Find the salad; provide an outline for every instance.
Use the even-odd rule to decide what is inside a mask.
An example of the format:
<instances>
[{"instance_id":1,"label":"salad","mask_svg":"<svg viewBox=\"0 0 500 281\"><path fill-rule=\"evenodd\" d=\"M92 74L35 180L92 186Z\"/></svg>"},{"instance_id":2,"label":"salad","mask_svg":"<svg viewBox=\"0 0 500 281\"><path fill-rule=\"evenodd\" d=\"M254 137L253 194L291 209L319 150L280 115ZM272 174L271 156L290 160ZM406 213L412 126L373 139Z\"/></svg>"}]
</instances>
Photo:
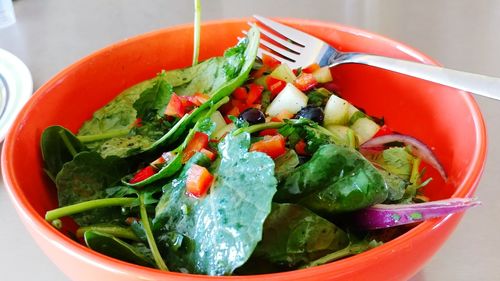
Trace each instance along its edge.
<instances>
[{"instance_id":1,"label":"salad","mask_svg":"<svg viewBox=\"0 0 500 281\"><path fill-rule=\"evenodd\" d=\"M463 210L479 203L473 199L452 199L430 202L420 191L431 179L425 176L422 162L446 179L446 173L428 147L413 137L393 132L380 118L371 116L342 98L335 90L335 83L329 69L314 64L300 69L292 69L269 56L256 57L260 36L257 27L251 27L246 37L219 57L215 57L186 68L161 72L155 77L128 88L99 110L75 133L57 125L46 128L41 136L41 147L46 173L56 185L60 207L46 213L46 221L96 251L121 260L158 269L197 274L218 275L249 274L277 272L320 265L369 250L398 236L422 220Z\"/></svg>"}]
</instances>

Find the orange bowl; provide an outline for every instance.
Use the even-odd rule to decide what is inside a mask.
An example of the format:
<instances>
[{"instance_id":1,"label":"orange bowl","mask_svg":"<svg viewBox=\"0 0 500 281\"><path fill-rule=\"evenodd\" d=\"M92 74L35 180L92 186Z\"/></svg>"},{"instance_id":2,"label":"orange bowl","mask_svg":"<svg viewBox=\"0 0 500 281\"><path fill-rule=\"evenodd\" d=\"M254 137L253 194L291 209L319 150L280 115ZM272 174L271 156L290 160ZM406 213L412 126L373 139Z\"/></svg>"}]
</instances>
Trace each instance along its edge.
<instances>
[{"instance_id":1,"label":"orange bowl","mask_svg":"<svg viewBox=\"0 0 500 281\"><path fill-rule=\"evenodd\" d=\"M92 251L68 238L44 220L45 212L57 206L56 189L44 175L39 143L42 130L50 125L58 124L75 131L98 109L127 87L153 76L163 69L173 69L190 65L192 53L192 26L187 25L152 32L115 44L91 55L66 68L39 89L21 111L5 140L2 156L2 169L9 194L23 222L37 243L56 265L73 280L203 280L207 279L264 280L404 280L414 275L445 241L462 217L461 213L423 222L398 238L367 252L329 264L307 269L274 274L236 277L214 277L164 272L123 262ZM435 179L426 189L426 194L433 199L472 196L477 186L485 163L486 147L485 125L479 109L473 98L467 93L428 82L361 65L343 65L332 70L341 95L372 115L385 118L387 124L397 131L417 137L433 149L449 175L448 184ZM290 19L283 22L321 38L340 50L366 52L434 64L433 60L409 47L378 35L345 26L315 21ZM236 43L242 29L247 29L247 18L206 23L202 26L201 59L223 54L223 50Z\"/></svg>"}]
</instances>

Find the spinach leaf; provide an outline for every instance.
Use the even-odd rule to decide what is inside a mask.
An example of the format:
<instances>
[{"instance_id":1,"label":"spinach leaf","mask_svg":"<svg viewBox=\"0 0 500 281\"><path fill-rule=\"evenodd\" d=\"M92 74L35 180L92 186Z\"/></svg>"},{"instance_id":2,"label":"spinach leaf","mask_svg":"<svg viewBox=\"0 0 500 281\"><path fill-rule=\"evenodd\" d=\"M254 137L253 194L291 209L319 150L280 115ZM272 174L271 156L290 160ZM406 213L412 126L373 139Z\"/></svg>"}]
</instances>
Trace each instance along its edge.
<instances>
[{"instance_id":1,"label":"spinach leaf","mask_svg":"<svg viewBox=\"0 0 500 281\"><path fill-rule=\"evenodd\" d=\"M117 157L110 157L103 159L97 152L91 152L85 151L76 155L72 161L66 163L56 178L56 184L58 191L59 204L61 207L95 199L106 198L106 188L112 186L119 181L122 176L128 172L127 164L124 160ZM120 217L120 208L116 207L110 207L93 210L72 216L80 226L98 223L110 222Z\"/></svg>"},{"instance_id":2,"label":"spinach leaf","mask_svg":"<svg viewBox=\"0 0 500 281\"><path fill-rule=\"evenodd\" d=\"M154 143L151 148L153 148L161 144L169 144L175 141L184 134L188 127L202 117L208 108L212 107L220 101L231 94L234 90L245 82L251 70L256 57L259 44L259 32L256 27L252 27L249 31L246 38L239 42L238 45L227 50L224 55L224 62L218 72L217 78L215 80L214 85L219 85L217 88L213 87L209 94L211 96L210 100L206 102L194 110L191 114L187 115L176 124L176 129L172 128L170 132Z\"/></svg>"},{"instance_id":3,"label":"spinach leaf","mask_svg":"<svg viewBox=\"0 0 500 281\"><path fill-rule=\"evenodd\" d=\"M157 79L155 81L153 87L149 88L142 92L140 96L133 104L133 106L136 111L136 117L141 119L143 122L152 120L156 120L158 115L162 116L165 109L170 99L173 90L172 86L165 81L165 71L159 74Z\"/></svg>"},{"instance_id":4,"label":"spinach leaf","mask_svg":"<svg viewBox=\"0 0 500 281\"><path fill-rule=\"evenodd\" d=\"M116 157L125 158L139 153L143 151L145 147L151 146L154 142L154 140L147 136L141 135L131 135L133 136L114 137L100 143L102 144L94 149L104 158L109 157Z\"/></svg>"},{"instance_id":5,"label":"spinach leaf","mask_svg":"<svg viewBox=\"0 0 500 281\"><path fill-rule=\"evenodd\" d=\"M275 173L276 177L278 180L278 182L280 182L288 176L293 170L296 167L300 164L299 158L297 154L294 150L288 150L286 153L280 156L274 160L275 162Z\"/></svg>"},{"instance_id":6,"label":"spinach leaf","mask_svg":"<svg viewBox=\"0 0 500 281\"><path fill-rule=\"evenodd\" d=\"M201 132L211 136L216 127L216 123L211 120L210 115L219 107L214 106L207 112L206 117L198 121L190 132L185 138L183 142L174 150L171 152L176 155L165 165L158 171L153 175L142 181L133 184L129 183L134 174L127 175L122 179L122 183L128 186L134 186L134 187L147 185L162 179L167 178L172 176L179 171L182 167L182 159L184 150L192 138L195 132Z\"/></svg>"},{"instance_id":7,"label":"spinach leaf","mask_svg":"<svg viewBox=\"0 0 500 281\"><path fill-rule=\"evenodd\" d=\"M273 204L272 210L264 224L264 231L262 240L255 249L254 256L268 260L273 263L288 267L293 267L304 264L330 253L341 249L347 246L349 242L347 235L344 231L329 221L319 216L307 209L299 205L293 204Z\"/></svg>"},{"instance_id":8,"label":"spinach leaf","mask_svg":"<svg viewBox=\"0 0 500 281\"><path fill-rule=\"evenodd\" d=\"M101 135L110 132L124 132L120 135L127 135L130 131L137 118L137 113L133 105L139 98L143 92L154 87L159 77L156 77L137 84L127 89L106 105L94 113L92 119L85 122L78 132L78 136L92 136ZM87 146L91 149L96 150L103 142L97 141L95 142L88 142Z\"/></svg>"},{"instance_id":9,"label":"spinach leaf","mask_svg":"<svg viewBox=\"0 0 500 281\"><path fill-rule=\"evenodd\" d=\"M245 82L255 59L258 46L259 34L257 28L252 28L249 32L248 39L244 39L236 46L227 50L223 57L213 58L188 68L164 72L157 77L138 84L126 90L107 105L94 113L93 119L84 123L77 136L93 140L86 143L91 150L98 151L103 157L112 156L126 157L153 149L160 145L168 145L173 143L185 133L186 129L199 119L208 108L227 96L236 88ZM186 115L174 124L167 122L161 118L154 118L168 104L172 90L180 95L191 95L197 92L208 93L211 99L197 108L191 113ZM145 117L143 126L136 128L134 125L137 119Z\"/></svg>"},{"instance_id":10,"label":"spinach leaf","mask_svg":"<svg viewBox=\"0 0 500 281\"><path fill-rule=\"evenodd\" d=\"M376 240L363 239L363 240L350 243L344 248L324 256L301 267L301 268L305 268L317 266L347 257L354 255L356 255L382 245L383 243Z\"/></svg>"},{"instance_id":11,"label":"spinach leaf","mask_svg":"<svg viewBox=\"0 0 500 281\"><path fill-rule=\"evenodd\" d=\"M194 66L182 69L170 71L166 72L165 78L174 88L174 92L179 95L184 96L191 95L197 92L208 94L219 87L224 83L224 78L219 76L219 71L223 66L225 61L223 57L214 57L216 58L211 58Z\"/></svg>"},{"instance_id":12,"label":"spinach leaf","mask_svg":"<svg viewBox=\"0 0 500 281\"><path fill-rule=\"evenodd\" d=\"M131 227L125 227L118 224L95 224L97 225L92 225L78 228L75 235L79 238L83 237L85 232L90 231L96 231L102 233L108 234L118 238L121 238L134 241L142 241L134 232Z\"/></svg>"},{"instance_id":13,"label":"spinach leaf","mask_svg":"<svg viewBox=\"0 0 500 281\"><path fill-rule=\"evenodd\" d=\"M129 174L122 178L122 183L128 186L138 187L150 184L159 180L170 177L174 175L182 168L182 153L177 153L175 157L166 165L161 168L158 172L144 180L136 183L129 183L130 179L133 178L134 174Z\"/></svg>"},{"instance_id":14,"label":"spinach leaf","mask_svg":"<svg viewBox=\"0 0 500 281\"><path fill-rule=\"evenodd\" d=\"M93 230L89 230L84 233L85 244L90 248L96 251L111 257L136 264L150 267L154 267L155 263L151 252L147 246L142 243L135 243L131 244L124 241L109 234Z\"/></svg>"},{"instance_id":15,"label":"spinach leaf","mask_svg":"<svg viewBox=\"0 0 500 281\"><path fill-rule=\"evenodd\" d=\"M219 144L219 154L221 158L213 164L212 170L216 177L215 181L207 195L202 198L194 198L186 194L185 188L186 172L189 168L189 164L186 165L180 177L172 182L167 188L157 207L156 214L154 221L156 233L163 233L163 237L159 239L163 245L163 249L168 249L164 255L171 268L178 271L214 275L229 275L238 267L245 263L252 253L257 243L261 240L263 223L271 209L271 202L277 182L274 176L274 163L267 155L257 152L247 152L250 145L250 135L246 132L237 136L229 135ZM173 240L182 241L182 245L172 248ZM170 235L170 240L165 236Z\"/></svg>"},{"instance_id":16,"label":"spinach leaf","mask_svg":"<svg viewBox=\"0 0 500 281\"><path fill-rule=\"evenodd\" d=\"M71 161L76 154L86 149L86 147L76 138L72 132L61 126L50 126L44 130L41 136L41 150L42 156L45 166L45 171L54 182L57 175L65 163Z\"/></svg>"},{"instance_id":17,"label":"spinach leaf","mask_svg":"<svg viewBox=\"0 0 500 281\"><path fill-rule=\"evenodd\" d=\"M309 161L295 169L285 180L279 183L278 190L275 199L280 202L296 202L315 212L330 214L351 211L367 207L382 202L387 198L388 192L382 176L374 166L355 150L330 144L320 147Z\"/></svg>"}]
</instances>

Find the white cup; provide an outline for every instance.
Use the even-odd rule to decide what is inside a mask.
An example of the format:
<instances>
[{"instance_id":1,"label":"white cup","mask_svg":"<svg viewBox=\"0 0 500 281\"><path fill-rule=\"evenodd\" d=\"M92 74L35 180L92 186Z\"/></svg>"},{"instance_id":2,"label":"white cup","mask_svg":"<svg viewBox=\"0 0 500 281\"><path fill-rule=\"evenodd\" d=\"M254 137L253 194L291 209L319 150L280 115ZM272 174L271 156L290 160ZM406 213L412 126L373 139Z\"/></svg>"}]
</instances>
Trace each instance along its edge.
<instances>
[{"instance_id":1,"label":"white cup","mask_svg":"<svg viewBox=\"0 0 500 281\"><path fill-rule=\"evenodd\" d=\"M0 0L0 28L6 27L16 22L16 20L12 3L12 0Z\"/></svg>"}]
</instances>

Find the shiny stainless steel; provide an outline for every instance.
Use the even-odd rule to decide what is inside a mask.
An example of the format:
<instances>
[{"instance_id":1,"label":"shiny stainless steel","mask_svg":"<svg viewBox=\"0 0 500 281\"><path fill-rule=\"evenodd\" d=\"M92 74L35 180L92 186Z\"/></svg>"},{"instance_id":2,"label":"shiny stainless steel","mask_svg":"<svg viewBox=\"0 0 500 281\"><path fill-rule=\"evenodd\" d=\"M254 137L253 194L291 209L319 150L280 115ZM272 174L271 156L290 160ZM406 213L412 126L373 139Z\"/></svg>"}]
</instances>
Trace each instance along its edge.
<instances>
[{"instance_id":1,"label":"shiny stainless steel","mask_svg":"<svg viewBox=\"0 0 500 281\"><path fill-rule=\"evenodd\" d=\"M259 28L262 34L276 43L272 43L263 38L260 43L267 49L259 48L259 56L265 53L287 64L292 68L296 68L309 65L313 63L317 63L321 66L327 66L334 67L338 65L351 63L367 65L388 70L448 86L490 98L500 100L500 79L493 77L449 69L441 67L386 57L361 53L348 53L340 52L323 41L306 33L261 16L254 15L254 18L262 24ZM277 36L264 28L264 26L287 39L286 40Z\"/></svg>"}]
</instances>

